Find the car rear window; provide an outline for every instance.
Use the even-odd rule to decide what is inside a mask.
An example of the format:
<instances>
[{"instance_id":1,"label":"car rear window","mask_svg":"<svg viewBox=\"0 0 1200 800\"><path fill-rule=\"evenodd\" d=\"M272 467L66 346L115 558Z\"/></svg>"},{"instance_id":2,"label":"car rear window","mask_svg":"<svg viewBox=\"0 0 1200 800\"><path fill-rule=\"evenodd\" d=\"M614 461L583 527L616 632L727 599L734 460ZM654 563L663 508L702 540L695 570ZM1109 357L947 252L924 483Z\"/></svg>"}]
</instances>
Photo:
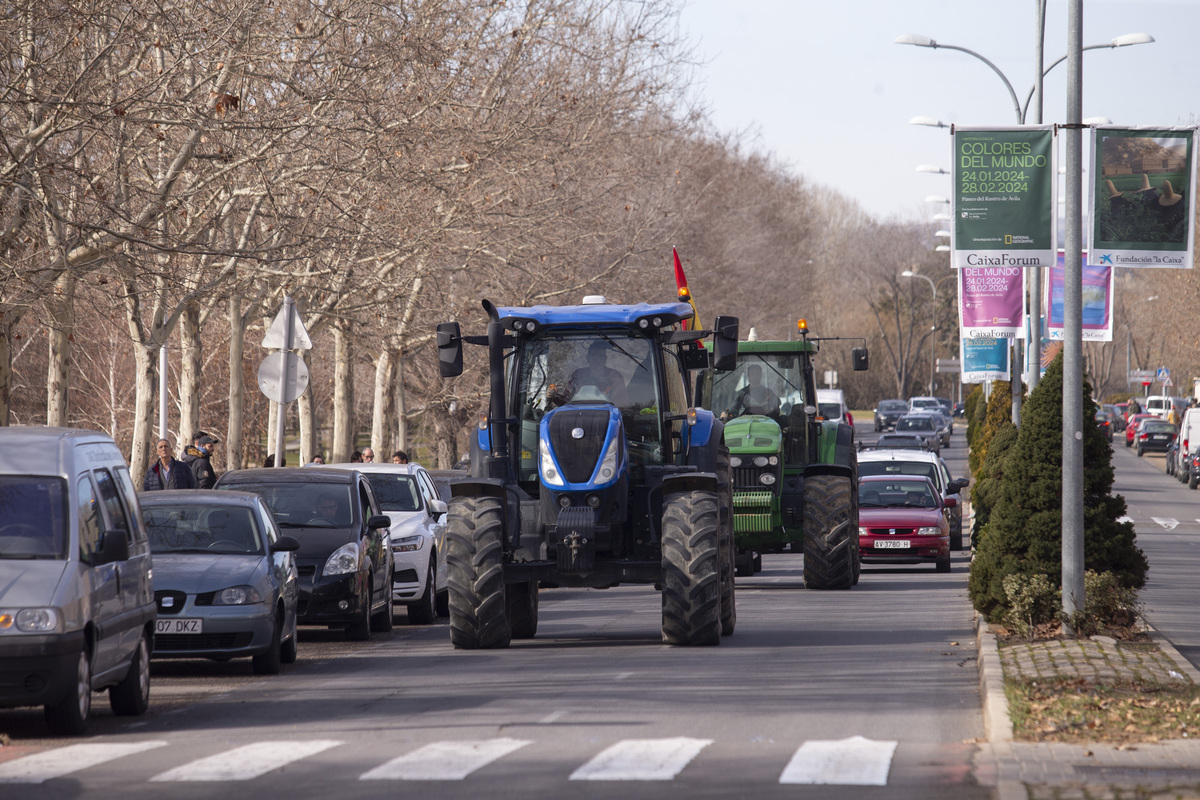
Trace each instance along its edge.
<instances>
[{"instance_id":1,"label":"car rear window","mask_svg":"<svg viewBox=\"0 0 1200 800\"><path fill-rule=\"evenodd\" d=\"M415 511L421 508L420 493L415 481L409 475L386 473L367 473L366 476L382 511Z\"/></svg>"},{"instance_id":2,"label":"car rear window","mask_svg":"<svg viewBox=\"0 0 1200 800\"><path fill-rule=\"evenodd\" d=\"M937 471L934 464L926 462L889 460L890 461L864 461L859 463L859 476L882 475L910 475L927 477L937 485L938 481Z\"/></svg>"}]
</instances>

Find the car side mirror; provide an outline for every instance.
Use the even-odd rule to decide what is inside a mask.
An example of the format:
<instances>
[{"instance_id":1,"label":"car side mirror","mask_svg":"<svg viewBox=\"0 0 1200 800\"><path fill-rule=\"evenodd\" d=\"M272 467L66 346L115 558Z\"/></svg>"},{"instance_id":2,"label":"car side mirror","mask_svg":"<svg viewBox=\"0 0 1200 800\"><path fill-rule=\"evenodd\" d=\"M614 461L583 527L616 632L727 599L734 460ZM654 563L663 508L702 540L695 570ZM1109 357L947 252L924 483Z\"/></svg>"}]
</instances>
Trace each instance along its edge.
<instances>
[{"instance_id":1,"label":"car side mirror","mask_svg":"<svg viewBox=\"0 0 1200 800\"><path fill-rule=\"evenodd\" d=\"M735 368L737 363L738 333L738 318L730 316L718 316L715 321L713 332L713 358L712 365L715 370L726 372Z\"/></svg>"},{"instance_id":2,"label":"car side mirror","mask_svg":"<svg viewBox=\"0 0 1200 800\"><path fill-rule=\"evenodd\" d=\"M270 548L272 552L294 552L300 550L300 542L295 538L288 536L280 536Z\"/></svg>"},{"instance_id":3,"label":"car side mirror","mask_svg":"<svg viewBox=\"0 0 1200 800\"><path fill-rule=\"evenodd\" d=\"M129 560L129 549L127 537L123 530L110 530L103 533L97 555L93 562L95 566Z\"/></svg>"},{"instance_id":4,"label":"car side mirror","mask_svg":"<svg viewBox=\"0 0 1200 800\"><path fill-rule=\"evenodd\" d=\"M391 518L386 515L374 515L369 518L367 522L368 529L373 530L383 528L390 528L392 523Z\"/></svg>"},{"instance_id":5,"label":"car side mirror","mask_svg":"<svg viewBox=\"0 0 1200 800\"><path fill-rule=\"evenodd\" d=\"M463 373L463 358L462 337L458 322L446 322L437 324L437 344L440 376L444 378L455 377Z\"/></svg>"},{"instance_id":6,"label":"car side mirror","mask_svg":"<svg viewBox=\"0 0 1200 800\"><path fill-rule=\"evenodd\" d=\"M429 501L430 511L435 520L440 521L443 515L445 515L448 509L448 505L445 501L438 499L433 499Z\"/></svg>"}]
</instances>

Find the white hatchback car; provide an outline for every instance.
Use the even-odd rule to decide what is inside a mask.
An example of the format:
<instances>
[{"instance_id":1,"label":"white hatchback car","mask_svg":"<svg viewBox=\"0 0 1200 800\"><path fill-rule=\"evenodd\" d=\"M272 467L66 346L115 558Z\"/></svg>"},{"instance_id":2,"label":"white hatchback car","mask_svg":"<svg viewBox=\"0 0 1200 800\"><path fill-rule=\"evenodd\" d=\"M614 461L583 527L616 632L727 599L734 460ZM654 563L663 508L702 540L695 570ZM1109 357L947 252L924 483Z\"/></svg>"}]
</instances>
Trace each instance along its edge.
<instances>
[{"instance_id":1,"label":"white hatchback car","mask_svg":"<svg viewBox=\"0 0 1200 800\"><path fill-rule=\"evenodd\" d=\"M428 625L438 616L448 616L448 594L445 560L439 565L436 550L437 543L443 540L447 514L447 504L441 499L427 471L418 464L355 463L327 465L335 468L356 469L367 477L382 512L391 518L390 537L394 563L393 603L406 605L409 622Z\"/></svg>"}]
</instances>

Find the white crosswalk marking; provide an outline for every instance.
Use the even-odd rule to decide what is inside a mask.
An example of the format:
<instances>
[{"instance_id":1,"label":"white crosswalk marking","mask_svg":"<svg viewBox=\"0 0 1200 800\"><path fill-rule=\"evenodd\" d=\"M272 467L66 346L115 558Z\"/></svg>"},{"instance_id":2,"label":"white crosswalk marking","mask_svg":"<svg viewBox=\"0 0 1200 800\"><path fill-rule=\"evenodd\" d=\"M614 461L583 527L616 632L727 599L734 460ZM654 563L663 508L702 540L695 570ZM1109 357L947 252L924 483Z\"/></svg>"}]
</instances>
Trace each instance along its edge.
<instances>
[{"instance_id":1,"label":"white crosswalk marking","mask_svg":"<svg viewBox=\"0 0 1200 800\"><path fill-rule=\"evenodd\" d=\"M1166 530L1172 530L1179 525L1179 521L1173 518L1167 518L1153 517L1150 519Z\"/></svg>"},{"instance_id":2,"label":"white crosswalk marking","mask_svg":"<svg viewBox=\"0 0 1200 800\"><path fill-rule=\"evenodd\" d=\"M1117 522L1123 524L1129 522L1134 522L1133 518L1127 515L1123 515L1117 519Z\"/></svg>"},{"instance_id":3,"label":"white crosswalk marking","mask_svg":"<svg viewBox=\"0 0 1200 800\"><path fill-rule=\"evenodd\" d=\"M462 780L475 771L531 743L530 741L505 738L487 740L442 742L432 743L412 752L394 759L361 775L359 780Z\"/></svg>"},{"instance_id":4,"label":"white crosswalk marking","mask_svg":"<svg viewBox=\"0 0 1200 800\"><path fill-rule=\"evenodd\" d=\"M0 764L0 783L39 783L129 755L165 746L168 743L160 740L125 744L78 744L38 753Z\"/></svg>"},{"instance_id":5,"label":"white crosswalk marking","mask_svg":"<svg viewBox=\"0 0 1200 800\"><path fill-rule=\"evenodd\" d=\"M613 745L582 766L570 775L569 780L627 781L671 780L713 740L678 737L678 738L644 740L626 740Z\"/></svg>"},{"instance_id":6,"label":"white crosswalk marking","mask_svg":"<svg viewBox=\"0 0 1200 800\"><path fill-rule=\"evenodd\" d=\"M240 747L182 765L151 778L155 782L201 781L229 781L250 780L343 743L330 740L305 740L301 741L277 741L261 742Z\"/></svg>"},{"instance_id":7,"label":"white crosswalk marking","mask_svg":"<svg viewBox=\"0 0 1200 800\"><path fill-rule=\"evenodd\" d=\"M892 758L898 743L894 741L871 741L859 735L839 741L810 741L803 744L795 753L779 779L780 784L886 785Z\"/></svg>"}]
</instances>

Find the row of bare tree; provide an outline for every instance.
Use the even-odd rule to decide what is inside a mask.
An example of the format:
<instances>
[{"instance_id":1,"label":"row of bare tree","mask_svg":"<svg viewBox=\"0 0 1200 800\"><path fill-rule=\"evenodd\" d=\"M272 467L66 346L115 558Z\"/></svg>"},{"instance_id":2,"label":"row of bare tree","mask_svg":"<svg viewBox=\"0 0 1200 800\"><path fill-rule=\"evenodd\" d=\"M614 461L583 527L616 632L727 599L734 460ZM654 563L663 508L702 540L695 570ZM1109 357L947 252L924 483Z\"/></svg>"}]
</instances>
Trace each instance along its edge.
<instances>
[{"instance_id":1,"label":"row of bare tree","mask_svg":"<svg viewBox=\"0 0 1200 800\"><path fill-rule=\"evenodd\" d=\"M287 420L305 461L318 451L342 461L365 439L381 454L401 447L447 467L463 452L464 432L485 405L481 361L453 382L438 378L430 345L434 323L453 318L482 329L481 297L506 305L569 303L596 292L625 303L674 297L669 248L677 244L703 317L733 313L762 337L788 337L801 316L819 336L865 337L872 349L872 372L850 373L848 341L823 344L825 368L837 370L854 405L924 391L933 355L952 356L958 342L950 280L934 304L926 283L898 276L906 268L941 281L951 274L925 223L876 222L836 191L812 186L735 136L712 131L703 108L692 105L690 46L679 38L674 0L403 0L348 0L316 5L293 0L129 1L18 0L0 23L5 62L0 138L0 423L99 427L127 446L134 471L146 468L155 431L160 351L167 350L171 430L182 443L200 428L222 437L226 469L259 462L276 412L254 389L261 332L288 295L295 299L316 346L305 354L313 381Z\"/></svg>"}]
</instances>

